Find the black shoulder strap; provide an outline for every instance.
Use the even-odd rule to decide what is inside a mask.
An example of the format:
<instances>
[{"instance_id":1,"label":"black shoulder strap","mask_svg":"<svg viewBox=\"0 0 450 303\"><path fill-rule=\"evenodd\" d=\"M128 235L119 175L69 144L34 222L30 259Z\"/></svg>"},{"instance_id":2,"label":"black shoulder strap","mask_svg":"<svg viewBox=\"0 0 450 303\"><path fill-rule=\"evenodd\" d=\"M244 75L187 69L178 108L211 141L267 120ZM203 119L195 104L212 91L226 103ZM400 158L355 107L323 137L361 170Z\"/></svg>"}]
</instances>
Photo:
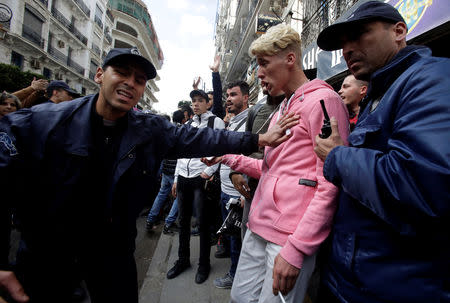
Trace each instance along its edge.
<instances>
[{"instance_id":1,"label":"black shoulder strap","mask_svg":"<svg viewBox=\"0 0 450 303\"><path fill-rule=\"evenodd\" d=\"M208 118L207 127L214 129L214 123L216 116L214 115L209 117Z\"/></svg>"},{"instance_id":2,"label":"black shoulder strap","mask_svg":"<svg viewBox=\"0 0 450 303\"><path fill-rule=\"evenodd\" d=\"M190 125L193 123L193 119L189 119L185 124Z\"/></svg>"},{"instance_id":3,"label":"black shoulder strap","mask_svg":"<svg viewBox=\"0 0 450 303\"><path fill-rule=\"evenodd\" d=\"M247 119L247 125L246 130L248 131L252 131L254 121L257 114L264 104L265 103L261 103L254 105L249 112Z\"/></svg>"},{"instance_id":4,"label":"black shoulder strap","mask_svg":"<svg viewBox=\"0 0 450 303\"><path fill-rule=\"evenodd\" d=\"M240 123L232 130L235 131L239 130L241 126L245 123L246 123L246 122L248 118L246 117L244 118L240 121Z\"/></svg>"}]
</instances>

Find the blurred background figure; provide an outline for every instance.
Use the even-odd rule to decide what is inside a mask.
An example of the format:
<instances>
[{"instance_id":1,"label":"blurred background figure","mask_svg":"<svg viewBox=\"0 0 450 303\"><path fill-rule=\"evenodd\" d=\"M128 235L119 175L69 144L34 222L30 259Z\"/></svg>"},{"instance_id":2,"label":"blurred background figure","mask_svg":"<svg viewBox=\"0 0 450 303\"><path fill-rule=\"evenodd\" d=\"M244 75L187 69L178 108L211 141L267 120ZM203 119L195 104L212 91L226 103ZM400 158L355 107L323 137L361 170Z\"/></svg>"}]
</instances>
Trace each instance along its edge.
<instances>
[{"instance_id":1,"label":"blurred background figure","mask_svg":"<svg viewBox=\"0 0 450 303\"><path fill-rule=\"evenodd\" d=\"M5 90L1 95L0 100L0 120L4 116L12 112L14 112L18 110L22 107L20 100L14 95L6 92Z\"/></svg>"},{"instance_id":2,"label":"blurred background figure","mask_svg":"<svg viewBox=\"0 0 450 303\"><path fill-rule=\"evenodd\" d=\"M350 131L354 131L353 130L357 122L360 109L359 102L365 97L367 90L368 82L363 80L358 80L352 75L348 75L344 80L338 93L341 97L349 112Z\"/></svg>"}]
</instances>

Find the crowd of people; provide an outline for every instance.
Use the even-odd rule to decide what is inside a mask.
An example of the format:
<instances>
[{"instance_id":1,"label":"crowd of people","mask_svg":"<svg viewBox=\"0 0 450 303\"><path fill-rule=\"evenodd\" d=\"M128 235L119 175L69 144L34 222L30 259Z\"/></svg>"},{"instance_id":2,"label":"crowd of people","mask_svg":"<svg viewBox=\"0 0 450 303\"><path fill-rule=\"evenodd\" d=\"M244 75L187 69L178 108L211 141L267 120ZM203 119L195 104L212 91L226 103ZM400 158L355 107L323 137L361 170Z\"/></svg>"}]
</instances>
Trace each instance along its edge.
<instances>
[{"instance_id":1,"label":"crowd of people","mask_svg":"<svg viewBox=\"0 0 450 303\"><path fill-rule=\"evenodd\" d=\"M179 235L178 259L167 272L167 280L178 277L198 258L195 282L200 285L209 279L211 246L217 243L215 257L231 259L229 269L211 282L218 288L231 288L230 302L304 302L313 272L320 272L320 281L310 299L317 303L450 302L449 254L450 170L450 108L446 98L450 93L450 59L433 57L427 47L406 45L407 24L397 10L387 3L368 1L359 6L348 19L325 28L319 35L317 43L322 50L342 49L349 70L338 92L321 79L308 79L302 69L300 35L285 23L273 26L251 44L249 51L258 64L257 75L265 98L249 107L250 85L240 79L222 86L219 72L220 58L216 56L211 66L213 91L199 90L197 79L190 94L192 106L179 108L171 118L132 110L143 94L147 80L157 77L155 67L135 49L111 49L95 76L100 92L80 98L65 82L34 79L29 87L14 93L3 92L0 101L0 182L5 188L0 205L0 289L17 302L69 302L74 293L74 282L84 281L92 302L138 302L137 274L134 256L137 217L148 198L149 187L155 187L157 194L147 215L147 231L152 232L167 201L173 202L164 222L163 233ZM237 233L216 233L233 208L242 212L242 229ZM14 265L8 262L11 221L21 232L20 245ZM200 254L191 258L190 245L193 224L200 239ZM225 90L226 102L222 104L223 86Z\"/></svg>"}]
</instances>

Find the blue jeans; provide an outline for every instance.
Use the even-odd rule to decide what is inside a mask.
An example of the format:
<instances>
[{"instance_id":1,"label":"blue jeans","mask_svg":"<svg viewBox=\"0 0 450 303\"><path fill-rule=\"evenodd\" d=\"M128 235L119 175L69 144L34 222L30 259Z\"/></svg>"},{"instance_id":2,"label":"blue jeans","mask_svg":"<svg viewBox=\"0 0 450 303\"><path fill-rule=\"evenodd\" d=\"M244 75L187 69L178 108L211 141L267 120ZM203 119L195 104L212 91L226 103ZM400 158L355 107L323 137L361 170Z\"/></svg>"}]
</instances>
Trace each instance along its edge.
<instances>
[{"instance_id":1,"label":"blue jeans","mask_svg":"<svg viewBox=\"0 0 450 303\"><path fill-rule=\"evenodd\" d=\"M167 198L171 192L172 186L174 182L174 176L170 175L162 174L161 186L157 196L154 201L151 209L149 213L147 218L147 222L155 222ZM169 214L166 219L166 224L169 225L173 223L176 220L178 212L177 201L176 199L173 204Z\"/></svg>"},{"instance_id":2,"label":"blue jeans","mask_svg":"<svg viewBox=\"0 0 450 303\"><path fill-rule=\"evenodd\" d=\"M241 240L240 235L236 235L238 236L225 236L229 239L230 249L231 266L229 272L229 274L233 277L234 277L238 263L240 254L241 246ZM221 204L222 216L223 220L225 220L227 216L229 211L226 209L226 205L230 199L230 198L234 198L238 199L240 197L238 196L231 196L223 192L221 194Z\"/></svg>"}]
</instances>

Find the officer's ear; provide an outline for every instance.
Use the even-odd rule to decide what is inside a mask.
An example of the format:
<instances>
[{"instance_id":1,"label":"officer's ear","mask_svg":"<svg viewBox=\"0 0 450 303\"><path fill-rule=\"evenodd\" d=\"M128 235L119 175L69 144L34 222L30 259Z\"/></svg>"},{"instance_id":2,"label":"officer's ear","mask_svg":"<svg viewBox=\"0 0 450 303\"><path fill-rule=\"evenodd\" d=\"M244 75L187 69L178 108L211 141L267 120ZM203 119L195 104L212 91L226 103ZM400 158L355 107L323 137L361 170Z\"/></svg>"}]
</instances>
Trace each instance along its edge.
<instances>
[{"instance_id":1,"label":"officer's ear","mask_svg":"<svg viewBox=\"0 0 450 303\"><path fill-rule=\"evenodd\" d=\"M102 83L104 71L102 67L98 67L95 75L94 80L97 84L101 84ZM109 67L105 67L106 70Z\"/></svg>"}]
</instances>

